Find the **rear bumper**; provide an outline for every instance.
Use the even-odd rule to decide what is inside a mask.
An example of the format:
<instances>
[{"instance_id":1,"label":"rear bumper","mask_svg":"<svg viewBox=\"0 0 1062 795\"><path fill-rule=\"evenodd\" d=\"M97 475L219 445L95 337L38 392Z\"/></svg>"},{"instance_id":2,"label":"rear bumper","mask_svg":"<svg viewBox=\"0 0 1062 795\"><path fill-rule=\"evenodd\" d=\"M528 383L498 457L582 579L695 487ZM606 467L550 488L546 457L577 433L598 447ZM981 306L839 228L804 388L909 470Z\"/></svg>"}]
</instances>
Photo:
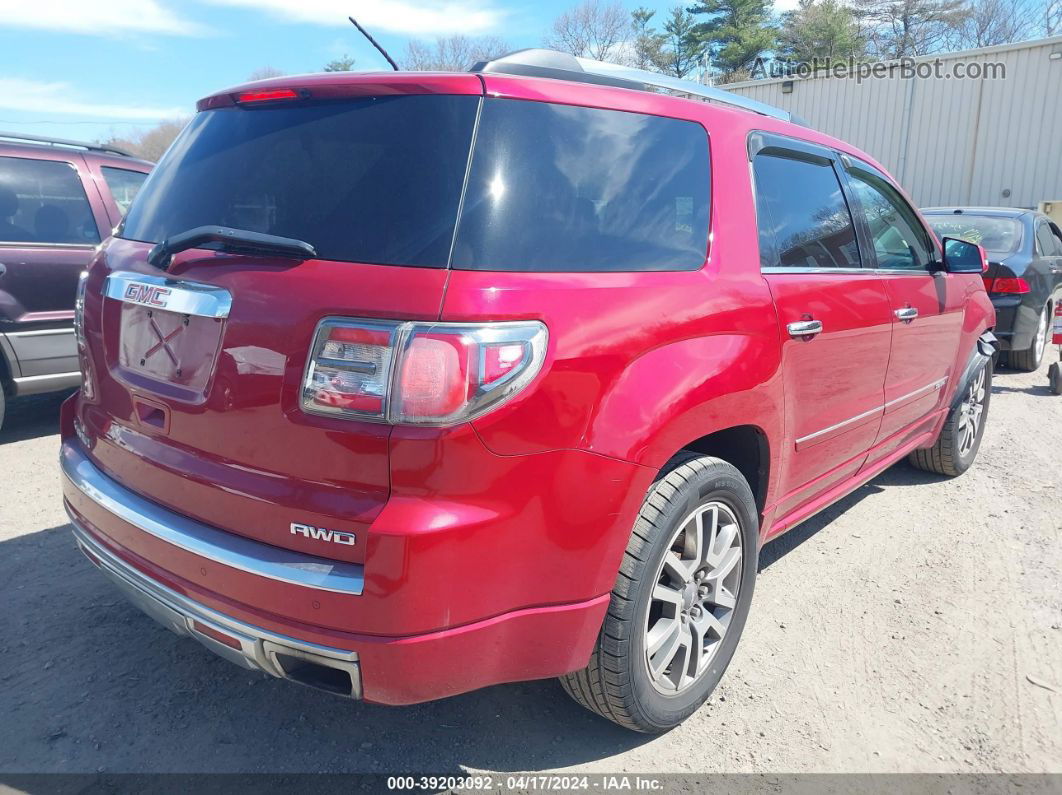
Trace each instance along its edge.
<instances>
[{"instance_id":1,"label":"rear bumper","mask_svg":"<svg viewBox=\"0 0 1062 795\"><path fill-rule=\"evenodd\" d=\"M75 540L82 552L142 611L177 634L194 638L216 654L244 668L261 671L280 678L287 678L354 698L361 697L361 682L356 652L328 647L277 634L237 620L197 602L153 580L109 550L78 522L72 513Z\"/></svg>"},{"instance_id":2,"label":"rear bumper","mask_svg":"<svg viewBox=\"0 0 1062 795\"><path fill-rule=\"evenodd\" d=\"M365 700L388 704L408 704L435 699L499 683L557 676L581 668L589 657L609 601L608 593L580 602L525 608L434 632L403 634L380 636L310 624L284 614L276 607L290 602L326 606L353 605L364 600L362 566L310 557L207 527L141 498L102 473L70 438L61 450L65 502L80 549L144 611L177 633L193 637L214 652L242 666ZM384 611L387 598L372 602Z\"/></svg>"}]
</instances>

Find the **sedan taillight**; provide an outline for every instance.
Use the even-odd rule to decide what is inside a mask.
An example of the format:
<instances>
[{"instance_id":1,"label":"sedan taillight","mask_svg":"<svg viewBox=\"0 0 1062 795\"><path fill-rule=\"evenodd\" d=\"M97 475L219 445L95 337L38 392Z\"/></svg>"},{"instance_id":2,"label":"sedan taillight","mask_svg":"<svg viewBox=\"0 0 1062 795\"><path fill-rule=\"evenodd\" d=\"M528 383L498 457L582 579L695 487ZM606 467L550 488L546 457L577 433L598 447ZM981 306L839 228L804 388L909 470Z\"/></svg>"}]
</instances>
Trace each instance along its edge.
<instances>
[{"instance_id":1,"label":"sedan taillight","mask_svg":"<svg viewBox=\"0 0 1062 795\"><path fill-rule=\"evenodd\" d=\"M480 416L523 389L540 370L545 356L547 333L544 325L536 321L492 324L394 323L329 317L318 324L302 388L301 407L311 413L399 424L454 425Z\"/></svg>"},{"instance_id":2,"label":"sedan taillight","mask_svg":"<svg viewBox=\"0 0 1062 795\"><path fill-rule=\"evenodd\" d=\"M998 294L1025 294L1030 292L1031 288L1027 281L1023 278L1017 277L1005 277L1001 278L984 278L986 292Z\"/></svg>"}]
</instances>

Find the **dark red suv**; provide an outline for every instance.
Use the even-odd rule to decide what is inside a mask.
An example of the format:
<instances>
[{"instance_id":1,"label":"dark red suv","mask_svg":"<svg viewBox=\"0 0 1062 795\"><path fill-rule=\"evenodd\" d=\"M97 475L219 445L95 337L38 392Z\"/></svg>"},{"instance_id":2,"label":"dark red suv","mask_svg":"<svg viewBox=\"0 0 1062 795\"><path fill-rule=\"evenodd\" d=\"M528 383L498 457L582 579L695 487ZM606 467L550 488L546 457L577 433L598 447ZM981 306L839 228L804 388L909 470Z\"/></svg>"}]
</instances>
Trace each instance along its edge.
<instances>
[{"instance_id":1,"label":"dark red suv","mask_svg":"<svg viewBox=\"0 0 1062 795\"><path fill-rule=\"evenodd\" d=\"M80 380L73 324L75 293L79 275L91 260L100 241L110 235L152 166L112 147L50 138L28 137L0 131L0 427L4 420L6 397L76 388Z\"/></svg>"},{"instance_id":2,"label":"dark red suv","mask_svg":"<svg viewBox=\"0 0 1062 795\"><path fill-rule=\"evenodd\" d=\"M406 705L502 682L559 676L579 703L631 729L661 731L686 718L706 699L730 662L750 607L759 547L908 455L919 466L954 476L971 466L984 426L991 374L993 310L982 285L983 252L962 240L939 243L891 179L866 154L785 119L787 114L713 89L543 51L524 51L459 74L332 74L273 79L208 96L89 268L80 323L84 386L62 413L64 496L82 550L147 613L240 665L372 702ZM665 95L671 88L711 102Z\"/></svg>"}]
</instances>

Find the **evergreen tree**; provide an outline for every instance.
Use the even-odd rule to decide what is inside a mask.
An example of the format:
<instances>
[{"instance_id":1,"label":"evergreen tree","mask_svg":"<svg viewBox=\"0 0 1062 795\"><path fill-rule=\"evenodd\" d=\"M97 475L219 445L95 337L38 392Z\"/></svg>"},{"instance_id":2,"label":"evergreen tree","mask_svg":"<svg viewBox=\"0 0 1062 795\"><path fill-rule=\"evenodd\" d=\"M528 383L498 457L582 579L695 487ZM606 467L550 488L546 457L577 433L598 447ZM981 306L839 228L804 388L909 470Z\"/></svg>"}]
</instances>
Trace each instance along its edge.
<instances>
[{"instance_id":1,"label":"evergreen tree","mask_svg":"<svg viewBox=\"0 0 1062 795\"><path fill-rule=\"evenodd\" d=\"M771 21L771 11L774 5L768 0L703 0L688 9L691 14L706 18L695 26L695 35L707 48L711 61L711 66L718 71L721 82L731 82L745 78L757 59L776 45L776 30Z\"/></svg>"},{"instance_id":2,"label":"evergreen tree","mask_svg":"<svg viewBox=\"0 0 1062 795\"><path fill-rule=\"evenodd\" d=\"M841 59L849 57L862 58L866 53L866 44L852 10L837 0L800 0L799 7L782 15L777 52L781 57L798 62L812 62L816 59Z\"/></svg>"}]
</instances>

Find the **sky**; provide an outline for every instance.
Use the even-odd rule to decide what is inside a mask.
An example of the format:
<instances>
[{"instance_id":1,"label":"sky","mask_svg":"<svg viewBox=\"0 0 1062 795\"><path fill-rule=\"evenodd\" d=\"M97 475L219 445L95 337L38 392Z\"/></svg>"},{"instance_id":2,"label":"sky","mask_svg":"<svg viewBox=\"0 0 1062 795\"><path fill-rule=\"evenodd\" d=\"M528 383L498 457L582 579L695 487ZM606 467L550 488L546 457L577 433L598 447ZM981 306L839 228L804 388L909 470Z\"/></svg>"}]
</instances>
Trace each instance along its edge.
<instances>
[{"instance_id":1,"label":"sky","mask_svg":"<svg viewBox=\"0 0 1062 795\"><path fill-rule=\"evenodd\" d=\"M98 0L0 0L0 131L91 141L147 129L161 120L191 115L196 99L244 81L254 70L269 66L287 73L319 72L326 62L348 54L356 59L355 69L369 71L389 68L382 58L346 19L352 13L397 60L411 37L428 40L453 33L501 36L517 48L539 46L552 20L577 0ZM676 0L632 0L631 4L656 8L661 19ZM783 5L795 5L795 0L779 0Z\"/></svg>"}]
</instances>

